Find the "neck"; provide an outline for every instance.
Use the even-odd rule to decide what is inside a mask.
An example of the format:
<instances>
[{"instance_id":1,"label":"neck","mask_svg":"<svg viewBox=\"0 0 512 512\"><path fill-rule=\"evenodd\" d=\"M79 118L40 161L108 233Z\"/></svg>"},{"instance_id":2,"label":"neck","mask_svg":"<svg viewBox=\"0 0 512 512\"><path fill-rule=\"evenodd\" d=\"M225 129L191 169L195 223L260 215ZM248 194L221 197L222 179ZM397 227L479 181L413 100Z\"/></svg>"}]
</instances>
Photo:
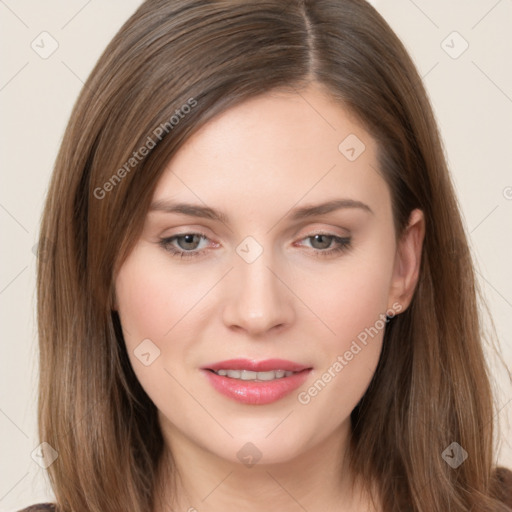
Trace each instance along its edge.
<instances>
[{"instance_id":1,"label":"neck","mask_svg":"<svg viewBox=\"0 0 512 512\"><path fill-rule=\"evenodd\" d=\"M163 430L167 449L159 475L158 488L159 501L154 512L174 512L181 511L194 512L233 511L260 512L264 510L306 510L310 512L351 512L374 509L369 506L369 498L354 480L348 468L347 449L350 433L350 423L348 422L313 449L283 463L246 465L222 458L202 448L171 426Z\"/></svg>"}]
</instances>

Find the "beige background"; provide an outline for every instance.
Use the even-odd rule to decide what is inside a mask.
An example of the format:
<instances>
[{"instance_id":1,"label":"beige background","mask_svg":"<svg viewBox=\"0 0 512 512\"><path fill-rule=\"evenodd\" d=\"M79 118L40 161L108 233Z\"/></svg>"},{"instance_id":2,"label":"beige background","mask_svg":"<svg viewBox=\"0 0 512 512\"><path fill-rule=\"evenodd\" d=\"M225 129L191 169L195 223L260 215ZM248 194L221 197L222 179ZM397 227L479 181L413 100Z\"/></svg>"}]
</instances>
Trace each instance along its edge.
<instances>
[{"instance_id":1,"label":"beige background","mask_svg":"<svg viewBox=\"0 0 512 512\"><path fill-rule=\"evenodd\" d=\"M2 344L0 371L2 382L0 400L0 511L8 511L52 497L42 469L30 458L38 443L36 432L36 386L37 370L34 302L35 262L33 248L37 241L40 214L53 163L73 104L92 67L110 39L139 4L139 0L46 0L0 0L0 15L2 64L0 74L0 103L2 114L2 183L0 194L0 218L2 242L0 278L0 293ZM478 268L478 274L493 316L505 361L512 367L512 177L510 152L512 144L512 0L449 1L405 0L377 0L374 4L405 43L425 81L440 127ZM512 389L503 370L495 366L494 374L499 391L497 417L502 428L500 462L512 468L511 422L512 416ZM52 45L59 44L55 52L43 59L40 55L52 51Z\"/></svg>"}]
</instances>

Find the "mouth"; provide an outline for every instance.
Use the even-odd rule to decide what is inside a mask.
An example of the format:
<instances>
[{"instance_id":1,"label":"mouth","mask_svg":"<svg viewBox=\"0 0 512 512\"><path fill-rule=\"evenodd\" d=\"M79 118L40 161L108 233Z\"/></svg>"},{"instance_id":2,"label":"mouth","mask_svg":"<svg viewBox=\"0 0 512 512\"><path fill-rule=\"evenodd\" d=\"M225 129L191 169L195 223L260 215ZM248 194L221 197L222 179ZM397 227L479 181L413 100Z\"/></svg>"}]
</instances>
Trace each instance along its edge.
<instances>
[{"instance_id":1,"label":"mouth","mask_svg":"<svg viewBox=\"0 0 512 512\"><path fill-rule=\"evenodd\" d=\"M208 370L220 376L224 376L230 378L244 381L263 382L289 377L297 372L281 370L274 370L263 372L258 372L247 370L238 370L228 369L212 370Z\"/></svg>"},{"instance_id":2,"label":"mouth","mask_svg":"<svg viewBox=\"0 0 512 512\"><path fill-rule=\"evenodd\" d=\"M290 361L279 359L271 359L263 361L256 361L244 359L235 359L207 365L201 369L214 389L225 396L241 403L252 405L262 405L274 402L284 397L304 383L313 368Z\"/></svg>"}]
</instances>

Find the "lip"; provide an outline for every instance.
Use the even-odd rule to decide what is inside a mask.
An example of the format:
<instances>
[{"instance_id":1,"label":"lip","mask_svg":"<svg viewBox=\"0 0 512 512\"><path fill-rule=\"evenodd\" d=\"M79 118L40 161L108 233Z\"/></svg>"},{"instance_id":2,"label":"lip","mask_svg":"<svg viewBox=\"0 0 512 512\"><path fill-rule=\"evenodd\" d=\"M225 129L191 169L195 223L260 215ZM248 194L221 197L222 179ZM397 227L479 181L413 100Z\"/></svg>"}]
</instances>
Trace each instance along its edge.
<instances>
[{"instance_id":1,"label":"lip","mask_svg":"<svg viewBox=\"0 0 512 512\"><path fill-rule=\"evenodd\" d=\"M208 369L217 371L221 369L246 370L259 372L279 370L299 372L310 368L310 367L294 362L282 359L269 359L261 361L257 361L238 358L240 359L232 359L206 365L201 369L209 370Z\"/></svg>"},{"instance_id":2,"label":"lip","mask_svg":"<svg viewBox=\"0 0 512 512\"><path fill-rule=\"evenodd\" d=\"M238 402L250 405L263 405L275 402L285 397L304 383L313 368L289 361L280 359L270 359L263 361L253 361L245 359L232 359L208 365L201 369L214 389L225 396ZM211 370L225 369L259 371L283 370L297 372L288 377L284 377L270 381L245 381L218 375Z\"/></svg>"}]
</instances>

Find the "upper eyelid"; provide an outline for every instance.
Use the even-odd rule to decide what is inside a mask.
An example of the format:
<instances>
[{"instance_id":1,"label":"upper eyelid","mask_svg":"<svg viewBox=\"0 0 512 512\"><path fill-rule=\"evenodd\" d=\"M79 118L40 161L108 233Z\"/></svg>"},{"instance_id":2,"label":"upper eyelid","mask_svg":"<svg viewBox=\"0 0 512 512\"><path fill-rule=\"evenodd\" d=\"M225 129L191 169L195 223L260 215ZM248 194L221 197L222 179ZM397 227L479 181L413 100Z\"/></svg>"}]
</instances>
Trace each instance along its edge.
<instances>
[{"instance_id":1,"label":"upper eyelid","mask_svg":"<svg viewBox=\"0 0 512 512\"><path fill-rule=\"evenodd\" d=\"M334 236L343 237L352 236L352 230L347 227L344 228L340 226L332 227L312 227L305 230L309 233L317 234L322 233ZM198 228L190 227L186 227L184 228L175 228L180 230L180 231L167 236L163 236L160 238L170 238L176 236L182 236L188 234L196 234L204 236L211 239L211 237L205 233L210 230L209 228L197 227ZM292 237L295 239L304 228L304 225L299 227L295 226L285 230L284 234L288 237L292 231L293 233ZM336 233L336 230L344 231L341 233ZM316 223L307 222L308 225ZM305 234L304 238L311 235ZM317 223L320 224L326 224L324 223Z\"/></svg>"}]
</instances>

